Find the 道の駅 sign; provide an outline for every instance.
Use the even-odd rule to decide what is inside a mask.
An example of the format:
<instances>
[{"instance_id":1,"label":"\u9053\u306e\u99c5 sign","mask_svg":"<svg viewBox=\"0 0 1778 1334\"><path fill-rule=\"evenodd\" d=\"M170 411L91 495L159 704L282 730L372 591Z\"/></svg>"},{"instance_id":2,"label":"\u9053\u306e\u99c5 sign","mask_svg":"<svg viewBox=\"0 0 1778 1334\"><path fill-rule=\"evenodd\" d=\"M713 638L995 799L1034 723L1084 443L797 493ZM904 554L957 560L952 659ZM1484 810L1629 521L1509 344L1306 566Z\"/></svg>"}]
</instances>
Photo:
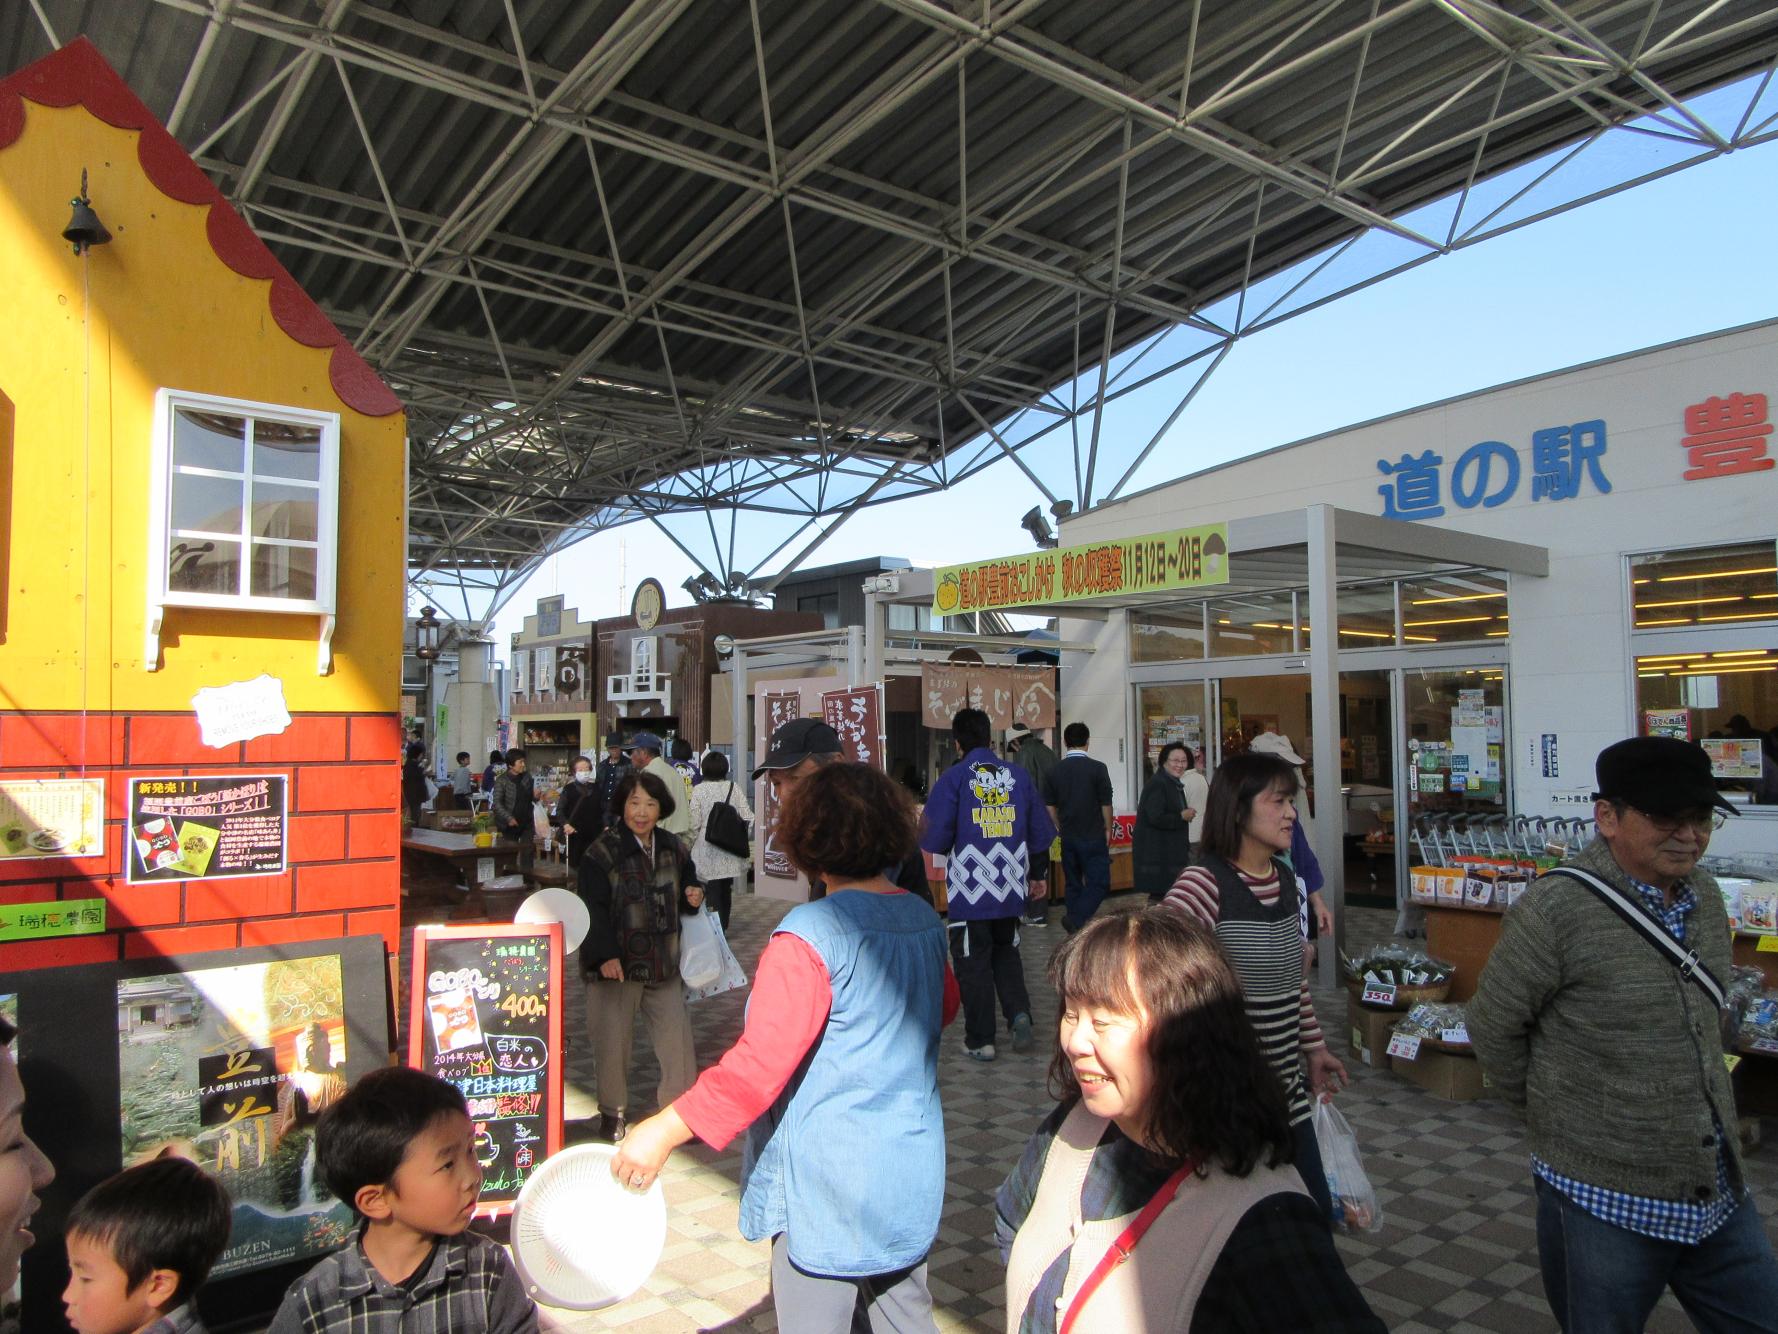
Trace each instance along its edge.
<instances>
[{"instance_id":1,"label":"\u9053\u306e\u99c5 sign","mask_svg":"<svg viewBox=\"0 0 1778 1334\"><path fill-rule=\"evenodd\" d=\"M1226 524L1209 525L1036 552L935 569L934 614L942 617L987 610L1004 610L1127 594L1173 591L1228 583L1229 563Z\"/></svg>"}]
</instances>

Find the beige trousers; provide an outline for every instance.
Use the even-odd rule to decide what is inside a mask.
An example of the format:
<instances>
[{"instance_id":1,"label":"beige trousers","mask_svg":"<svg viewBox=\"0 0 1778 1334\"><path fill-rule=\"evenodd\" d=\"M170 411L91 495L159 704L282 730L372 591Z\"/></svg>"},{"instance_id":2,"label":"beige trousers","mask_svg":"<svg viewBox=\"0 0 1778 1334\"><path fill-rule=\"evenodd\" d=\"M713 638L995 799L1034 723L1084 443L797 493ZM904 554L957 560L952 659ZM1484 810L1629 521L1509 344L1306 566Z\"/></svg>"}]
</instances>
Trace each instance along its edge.
<instances>
[{"instance_id":1,"label":"beige trousers","mask_svg":"<svg viewBox=\"0 0 1778 1334\"><path fill-rule=\"evenodd\" d=\"M657 1106L662 1108L690 1088L698 1075L693 1037L681 981L677 978L657 983L589 979L587 986L588 1025L593 1040L599 1110L604 1115L624 1115L628 1109L628 1075L637 1011L641 1009L661 1071Z\"/></svg>"}]
</instances>

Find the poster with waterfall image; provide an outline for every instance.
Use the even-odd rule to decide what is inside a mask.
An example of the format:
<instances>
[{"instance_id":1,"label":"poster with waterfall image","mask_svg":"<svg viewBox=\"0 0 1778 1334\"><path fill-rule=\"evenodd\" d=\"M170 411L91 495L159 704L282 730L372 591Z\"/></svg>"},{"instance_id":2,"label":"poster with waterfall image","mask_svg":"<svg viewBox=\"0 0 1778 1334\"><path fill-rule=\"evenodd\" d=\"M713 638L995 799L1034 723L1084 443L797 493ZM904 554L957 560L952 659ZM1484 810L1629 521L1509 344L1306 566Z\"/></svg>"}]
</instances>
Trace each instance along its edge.
<instances>
[{"instance_id":1,"label":"poster with waterfall image","mask_svg":"<svg viewBox=\"0 0 1778 1334\"><path fill-rule=\"evenodd\" d=\"M322 955L123 979L117 983L122 1160L126 1167L170 1151L190 1158L217 1175L234 1200L233 1235L212 1276L221 1277L323 1254L341 1245L351 1233L352 1210L330 1194L316 1171L314 1128L320 1113L346 1091L347 1023L340 955Z\"/></svg>"}]
</instances>

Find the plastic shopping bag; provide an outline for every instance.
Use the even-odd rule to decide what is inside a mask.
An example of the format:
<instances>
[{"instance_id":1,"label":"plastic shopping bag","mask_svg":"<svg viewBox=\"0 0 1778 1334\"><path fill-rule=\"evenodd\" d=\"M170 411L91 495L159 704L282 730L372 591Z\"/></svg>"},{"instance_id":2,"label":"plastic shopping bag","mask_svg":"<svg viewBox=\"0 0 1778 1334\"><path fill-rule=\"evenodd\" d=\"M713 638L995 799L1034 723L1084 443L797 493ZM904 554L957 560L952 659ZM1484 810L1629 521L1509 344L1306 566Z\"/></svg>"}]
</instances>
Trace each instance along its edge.
<instances>
[{"instance_id":1,"label":"plastic shopping bag","mask_svg":"<svg viewBox=\"0 0 1778 1334\"><path fill-rule=\"evenodd\" d=\"M1328 1100L1317 1100L1314 1112L1314 1129L1332 1201L1332 1225L1339 1230L1349 1232L1376 1232L1383 1226L1383 1214L1362 1163L1355 1134L1346 1119Z\"/></svg>"},{"instance_id":2,"label":"plastic shopping bag","mask_svg":"<svg viewBox=\"0 0 1778 1334\"><path fill-rule=\"evenodd\" d=\"M679 974L688 993L702 988L720 978L723 962L721 952L716 942L719 926L711 913L706 910L681 919L681 945L679 961Z\"/></svg>"},{"instance_id":3,"label":"plastic shopping bag","mask_svg":"<svg viewBox=\"0 0 1778 1334\"><path fill-rule=\"evenodd\" d=\"M698 915L704 919L721 959L720 969L716 976L707 983L696 986L687 981L685 985L686 1000L695 1001L726 992L746 985L748 979L729 946L717 915L713 910L707 908ZM682 976L684 954L682 950Z\"/></svg>"}]
</instances>

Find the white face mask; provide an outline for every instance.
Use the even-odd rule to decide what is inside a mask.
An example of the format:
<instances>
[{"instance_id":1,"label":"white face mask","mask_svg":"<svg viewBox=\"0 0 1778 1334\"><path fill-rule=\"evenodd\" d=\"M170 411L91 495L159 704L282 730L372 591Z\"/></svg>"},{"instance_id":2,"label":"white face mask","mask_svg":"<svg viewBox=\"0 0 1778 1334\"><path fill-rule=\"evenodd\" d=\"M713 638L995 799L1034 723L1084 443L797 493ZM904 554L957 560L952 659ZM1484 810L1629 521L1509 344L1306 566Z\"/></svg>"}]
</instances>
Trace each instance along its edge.
<instances>
[{"instance_id":1,"label":"white face mask","mask_svg":"<svg viewBox=\"0 0 1778 1334\"><path fill-rule=\"evenodd\" d=\"M583 783L589 783L593 781L594 775L591 770L577 770L574 775L575 781Z\"/></svg>"}]
</instances>

